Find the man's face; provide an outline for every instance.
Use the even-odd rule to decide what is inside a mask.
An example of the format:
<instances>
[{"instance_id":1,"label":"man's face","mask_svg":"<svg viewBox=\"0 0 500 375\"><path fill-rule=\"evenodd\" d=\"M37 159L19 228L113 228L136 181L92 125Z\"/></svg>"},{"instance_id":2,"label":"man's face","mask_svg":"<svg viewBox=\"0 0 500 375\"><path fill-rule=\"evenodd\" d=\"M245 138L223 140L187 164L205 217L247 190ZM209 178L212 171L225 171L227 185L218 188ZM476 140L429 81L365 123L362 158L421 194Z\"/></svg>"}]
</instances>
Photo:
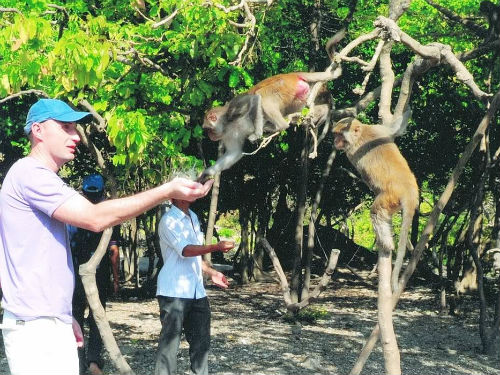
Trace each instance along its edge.
<instances>
[{"instance_id":1,"label":"man's face","mask_svg":"<svg viewBox=\"0 0 500 375\"><path fill-rule=\"evenodd\" d=\"M191 202L183 200L173 199L172 200L171 199L172 203L173 204L180 209L184 211L188 209L189 209Z\"/></svg>"},{"instance_id":2,"label":"man's face","mask_svg":"<svg viewBox=\"0 0 500 375\"><path fill-rule=\"evenodd\" d=\"M74 159L77 145L80 141L80 137L76 130L76 122L63 122L50 119L40 123L34 123L32 127L32 131L37 133L43 141L48 152L59 167L63 165L66 162Z\"/></svg>"}]
</instances>

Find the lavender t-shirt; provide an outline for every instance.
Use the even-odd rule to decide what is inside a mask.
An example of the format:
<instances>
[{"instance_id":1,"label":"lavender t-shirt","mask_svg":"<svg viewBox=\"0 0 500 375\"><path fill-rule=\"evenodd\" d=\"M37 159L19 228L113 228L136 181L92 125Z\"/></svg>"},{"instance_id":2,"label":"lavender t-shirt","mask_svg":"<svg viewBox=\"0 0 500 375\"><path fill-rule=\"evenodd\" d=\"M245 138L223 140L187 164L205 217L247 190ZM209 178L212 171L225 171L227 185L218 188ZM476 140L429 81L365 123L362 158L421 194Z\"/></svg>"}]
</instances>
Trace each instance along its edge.
<instances>
[{"instance_id":1,"label":"lavender t-shirt","mask_svg":"<svg viewBox=\"0 0 500 375\"><path fill-rule=\"evenodd\" d=\"M72 296L74 285L74 274L68 238L65 224L52 218L53 212L63 203L77 192L64 183L59 176L32 157L24 157L12 166L4 179L0 193L0 281L3 293L2 306L20 319L31 320L40 317L56 317L68 323L72 321Z\"/></svg>"}]
</instances>

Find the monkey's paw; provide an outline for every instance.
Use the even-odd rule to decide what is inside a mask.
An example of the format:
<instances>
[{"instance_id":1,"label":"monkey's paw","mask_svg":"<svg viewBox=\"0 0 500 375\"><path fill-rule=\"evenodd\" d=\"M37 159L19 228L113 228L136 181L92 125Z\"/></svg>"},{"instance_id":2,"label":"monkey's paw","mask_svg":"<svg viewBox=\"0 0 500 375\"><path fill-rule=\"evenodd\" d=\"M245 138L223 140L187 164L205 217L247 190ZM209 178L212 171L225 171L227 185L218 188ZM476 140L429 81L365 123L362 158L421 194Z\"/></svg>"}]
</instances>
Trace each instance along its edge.
<instances>
[{"instance_id":1,"label":"monkey's paw","mask_svg":"<svg viewBox=\"0 0 500 375\"><path fill-rule=\"evenodd\" d=\"M209 174L207 170L204 170L201 175L196 179L196 182L203 184L210 179L213 178L210 172Z\"/></svg>"},{"instance_id":2,"label":"monkey's paw","mask_svg":"<svg viewBox=\"0 0 500 375\"><path fill-rule=\"evenodd\" d=\"M254 133L248 136L248 139L250 142L254 142L260 139L261 137L262 139L262 134L258 134Z\"/></svg>"}]
</instances>

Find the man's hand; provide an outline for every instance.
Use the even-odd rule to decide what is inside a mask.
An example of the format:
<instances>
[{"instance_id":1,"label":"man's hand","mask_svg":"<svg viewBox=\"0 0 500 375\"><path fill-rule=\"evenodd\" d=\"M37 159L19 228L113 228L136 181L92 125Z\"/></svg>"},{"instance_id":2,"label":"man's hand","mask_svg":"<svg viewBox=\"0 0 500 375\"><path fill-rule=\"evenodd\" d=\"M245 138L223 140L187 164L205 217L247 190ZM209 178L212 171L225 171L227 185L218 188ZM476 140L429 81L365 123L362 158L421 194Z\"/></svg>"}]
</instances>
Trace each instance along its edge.
<instances>
[{"instance_id":1,"label":"man's hand","mask_svg":"<svg viewBox=\"0 0 500 375\"><path fill-rule=\"evenodd\" d=\"M219 240L218 245L219 250L225 253L234 248L235 244L234 241L220 241Z\"/></svg>"},{"instance_id":2,"label":"man's hand","mask_svg":"<svg viewBox=\"0 0 500 375\"><path fill-rule=\"evenodd\" d=\"M73 318L72 321L72 327L74 335L76 340L77 346L78 348L82 348L84 345L84 338L82 330L75 318Z\"/></svg>"},{"instance_id":3,"label":"man's hand","mask_svg":"<svg viewBox=\"0 0 500 375\"><path fill-rule=\"evenodd\" d=\"M211 279L214 284L224 289L228 287L229 285L229 283L225 275L220 272L217 271L211 274Z\"/></svg>"},{"instance_id":4,"label":"man's hand","mask_svg":"<svg viewBox=\"0 0 500 375\"><path fill-rule=\"evenodd\" d=\"M169 199L176 199L183 200L191 202L203 197L209 192L215 180L209 180L203 184L184 178L177 177L170 181L165 184L168 190L167 194Z\"/></svg>"}]
</instances>

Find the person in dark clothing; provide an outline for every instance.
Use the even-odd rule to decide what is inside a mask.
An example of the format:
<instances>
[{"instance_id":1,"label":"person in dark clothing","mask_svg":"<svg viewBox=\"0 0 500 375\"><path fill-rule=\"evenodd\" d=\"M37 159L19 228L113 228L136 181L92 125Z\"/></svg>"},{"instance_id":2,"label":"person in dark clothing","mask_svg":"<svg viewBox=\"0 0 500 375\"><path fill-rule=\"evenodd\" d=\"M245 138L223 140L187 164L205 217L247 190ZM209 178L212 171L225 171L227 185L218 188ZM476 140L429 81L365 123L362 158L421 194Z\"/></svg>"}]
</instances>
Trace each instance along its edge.
<instances>
[{"instance_id":1,"label":"person in dark clothing","mask_svg":"<svg viewBox=\"0 0 500 375\"><path fill-rule=\"evenodd\" d=\"M119 256L120 226L115 226L108 246L108 252L102 259L96 271L96 282L100 300L103 308L106 308L106 302L111 292L117 294L119 287ZM92 375L101 375L104 364L101 357L102 345L101 336L91 310L87 319L89 331L89 338L84 347L79 349L80 369L81 375L88 369ZM75 270L90 259L97 247L103 232L94 232L79 228L70 228L71 245ZM84 195L93 203L97 203L104 199L104 182L102 176L97 173L84 178L82 189ZM77 274L75 282L75 288L73 296L73 315L83 329L84 326L84 314L88 305L81 277ZM113 290L111 291L110 277L112 272L113 278Z\"/></svg>"}]
</instances>

